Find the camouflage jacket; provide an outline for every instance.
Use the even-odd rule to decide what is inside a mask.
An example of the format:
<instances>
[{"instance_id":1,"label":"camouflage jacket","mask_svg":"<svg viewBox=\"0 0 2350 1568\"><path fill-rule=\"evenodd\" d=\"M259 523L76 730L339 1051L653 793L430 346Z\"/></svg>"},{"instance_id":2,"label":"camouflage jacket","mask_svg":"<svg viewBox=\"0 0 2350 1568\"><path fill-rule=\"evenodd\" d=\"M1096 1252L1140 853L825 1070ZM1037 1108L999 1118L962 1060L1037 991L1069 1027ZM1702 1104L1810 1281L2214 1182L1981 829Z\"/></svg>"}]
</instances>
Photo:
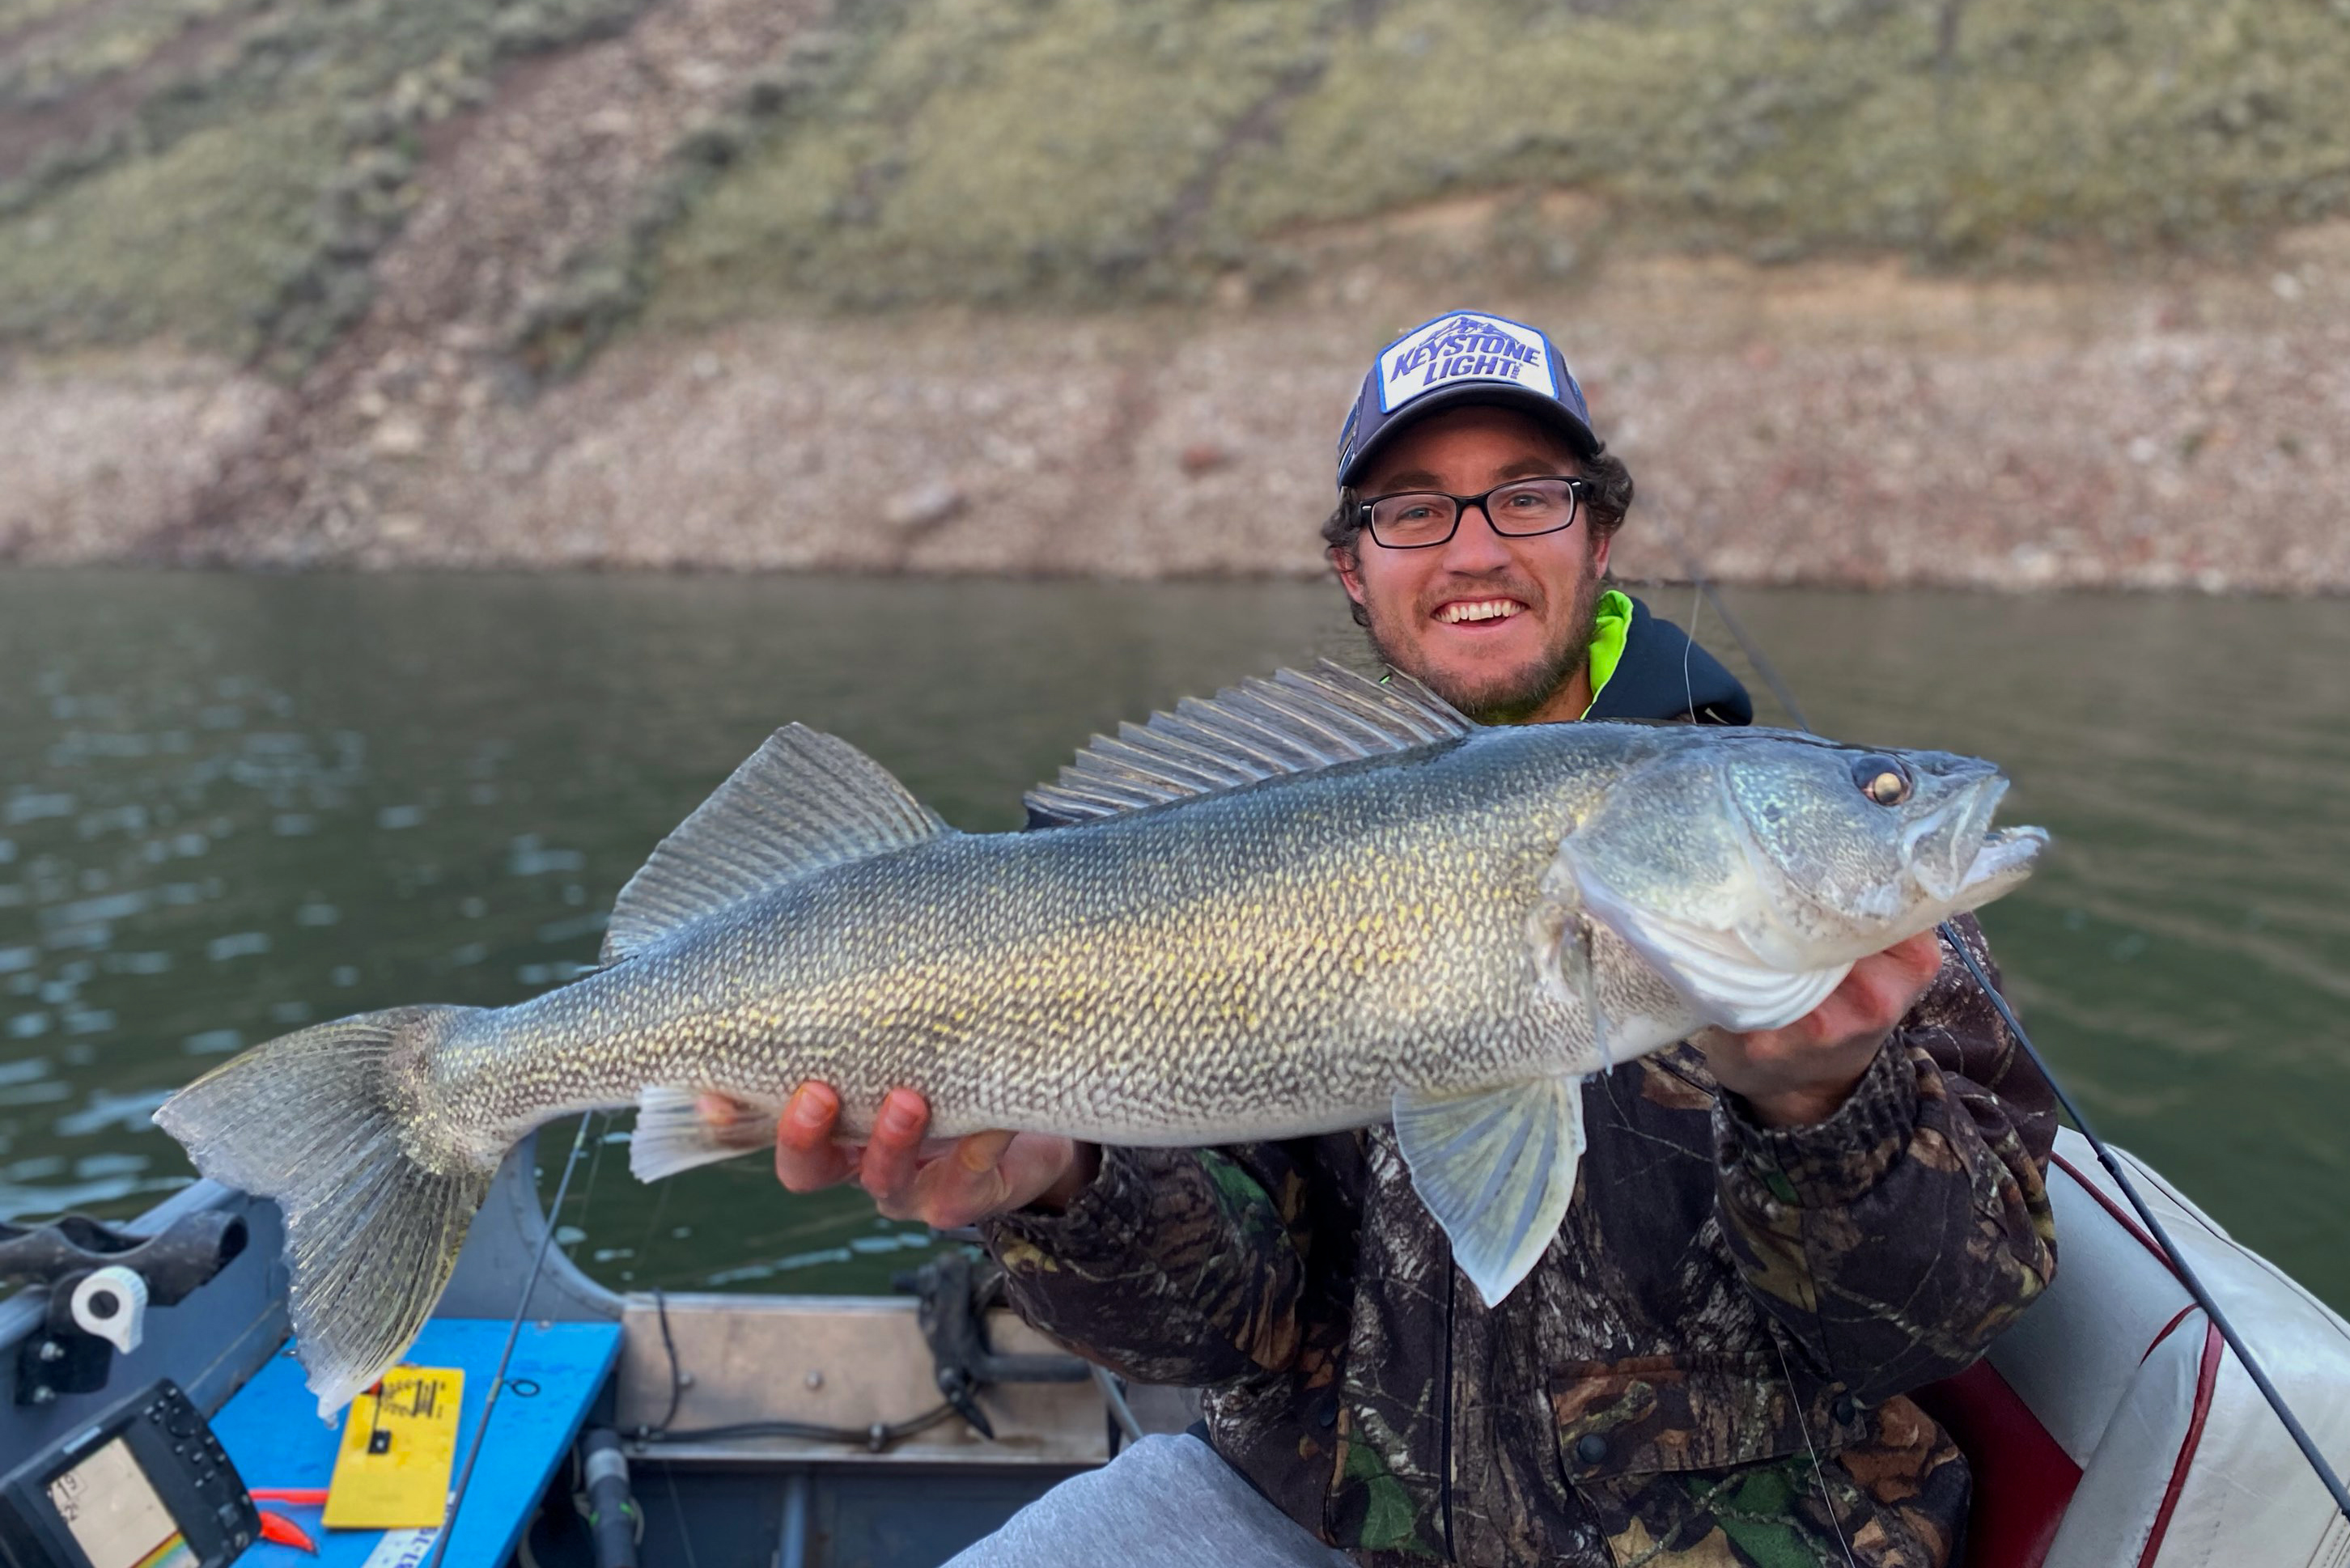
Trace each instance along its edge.
<instances>
[{"instance_id":1,"label":"camouflage jacket","mask_svg":"<svg viewBox=\"0 0 2350 1568\"><path fill-rule=\"evenodd\" d=\"M1681 1044L1586 1083L1587 1150L1562 1232L1525 1283L1491 1310L1452 1268L1444 1237L1413 1192L1390 1127L1211 1151L1106 1149L1098 1179L1061 1215L1018 1212L983 1228L1024 1316L1066 1344L1140 1380L1200 1386L1215 1449L1289 1515L1362 1563L1831 1565L1918 1568L1953 1561L1969 1497L1967 1468L1950 1439L1905 1393L1961 1369L2047 1284L2055 1263L2043 1173L2054 1128L2051 1095L1952 955L1836 1115L1816 1127L1770 1130L1714 1085L1698 1051Z\"/></svg>"}]
</instances>

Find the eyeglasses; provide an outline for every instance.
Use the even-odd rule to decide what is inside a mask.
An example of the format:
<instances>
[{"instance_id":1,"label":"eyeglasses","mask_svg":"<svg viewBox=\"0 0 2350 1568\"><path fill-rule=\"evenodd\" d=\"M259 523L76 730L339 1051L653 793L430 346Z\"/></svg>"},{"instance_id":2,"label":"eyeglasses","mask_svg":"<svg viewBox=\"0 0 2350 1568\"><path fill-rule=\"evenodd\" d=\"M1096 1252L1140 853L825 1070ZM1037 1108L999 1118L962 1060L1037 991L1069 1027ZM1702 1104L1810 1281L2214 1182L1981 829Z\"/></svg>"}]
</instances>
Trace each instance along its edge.
<instances>
[{"instance_id":1,"label":"eyeglasses","mask_svg":"<svg viewBox=\"0 0 2350 1568\"><path fill-rule=\"evenodd\" d=\"M1495 534L1507 537L1533 536L1565 530L1575 521L1579 496L1591 487L1585 479L1564 477L1542 477L1513 481L1475 496L1458 496L1439 493L1402 493L1372 498L1360 503L1357 520L1381 546L1391 549L1414 549L1439 546L1452 539L1464 512L1472 507L1482 510Z\"/></svg>"}]
</instances>

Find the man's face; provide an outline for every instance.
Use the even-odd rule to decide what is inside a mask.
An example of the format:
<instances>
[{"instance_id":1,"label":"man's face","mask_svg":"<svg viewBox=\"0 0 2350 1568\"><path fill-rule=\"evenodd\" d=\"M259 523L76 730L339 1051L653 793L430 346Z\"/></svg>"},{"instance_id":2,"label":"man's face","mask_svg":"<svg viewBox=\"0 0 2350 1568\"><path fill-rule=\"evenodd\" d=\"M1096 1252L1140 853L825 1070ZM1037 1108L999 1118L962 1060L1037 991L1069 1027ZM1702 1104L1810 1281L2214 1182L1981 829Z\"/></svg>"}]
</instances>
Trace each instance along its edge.
<instances>
[{"instance_id":1,"label":"man's face","mask_svg":"<svg viewBox=\"0 0 2350 1568\"><path fill-rule=\"evenodd\" d=\"M1490 723L1576 718L1590 701L1585 668L1594 611L1608 555L1608 540L1591 534L1586 511L1566 530L1528 537L1499 536L1480 507L1463 512L1451 540L1434 547L1397 550L1381 546L1366 529L1357 535L1353 553L1332 552L1345 590L1367 612L1373 648L1387 663L1419 679L1469 715ZM1359 493L1367 498L1409 490L1472 496L1515 478L1578 474L1580 468L1564 440L1523 414L1502 408L1472 406L1432 415L1401 433L1365 477Z\"/></svg>"}]
</instances>

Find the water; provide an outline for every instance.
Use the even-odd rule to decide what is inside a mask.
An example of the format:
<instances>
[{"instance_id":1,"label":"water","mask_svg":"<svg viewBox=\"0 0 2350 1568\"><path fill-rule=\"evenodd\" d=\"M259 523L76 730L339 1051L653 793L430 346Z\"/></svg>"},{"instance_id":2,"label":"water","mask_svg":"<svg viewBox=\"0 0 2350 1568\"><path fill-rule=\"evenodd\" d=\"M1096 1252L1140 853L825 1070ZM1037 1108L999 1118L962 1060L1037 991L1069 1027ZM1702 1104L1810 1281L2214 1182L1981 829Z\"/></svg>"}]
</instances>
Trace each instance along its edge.
<instances>
[{"instance_id":1,"label":"water","mask_svg":"<svg viewBox=\"0 0 2350 1568\"><path fill-rule=\"evenodd\" d=\"M0 575L0 1215L132 1214L190 1178L177 1147L145 1121L162 1096L230 1051L315 1019L418 1000L502 1004L558 982L596 953L603 911L648 849L776 723L795 718L852 738L960 827L1012 827L1019 793L1094 732L1183 695L1355 643L1333 590L1308 585L1125 586L634 577L276 578L105 574ZM1990 754L2018 780L2009 815L2055 828L2060 852L1986 920L2027 1016L2087 1111L2232 1228L2339 1306L2350 1306L2344 1124L2350 1119L2350 805L2335 783L2350 761L2350 608L2335 603L1743 593L1732 601L1827 732ZM932 1243L919 1228L879 1220L855 1193L790 1198L755 1159L641 1189L625 1173L625 1118L599 1119L561 1232L587 1270L615 1286L875 1291ZM1688 590L1658 589L1651 603L1686 621ZM541 1145L552 1168L569 1141L557 1128Z\"/></svg>"}]
</instances>

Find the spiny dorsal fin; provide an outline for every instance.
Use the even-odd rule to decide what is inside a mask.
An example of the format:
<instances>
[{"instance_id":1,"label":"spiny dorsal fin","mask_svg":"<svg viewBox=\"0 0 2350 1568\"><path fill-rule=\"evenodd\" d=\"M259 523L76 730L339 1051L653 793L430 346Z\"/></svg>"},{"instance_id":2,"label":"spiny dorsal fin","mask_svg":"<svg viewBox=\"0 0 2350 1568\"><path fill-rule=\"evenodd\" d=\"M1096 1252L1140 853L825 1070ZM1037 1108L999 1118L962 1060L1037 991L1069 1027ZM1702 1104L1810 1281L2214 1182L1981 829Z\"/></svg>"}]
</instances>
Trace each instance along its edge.
<instances>
[{"instance_id":1,"label":"spiny dorsal fin","mask_svg":"<svg viewBox=\"0 0 2350 1568\"><path fill-rule=\"evenodd\" d=\"M795 723L778 731L659 846L618 898L607 932L600 961L614 963L692 921L817 869L923 841L949 829L884 768L844 741Z\"/></svg>"},{"instance_id":2,"label":"spiny dorsal fin","mask_svg":"<svg viewBox=\"0 0 2350 1568\"><path fill-rule=\"evenodd\" d=\"M1060 823L1087 820L1230 789L1280 774L1305 773L1356 760L1398 753L1467 735L1479 727L1415 680L1398 671L1380 683L1326 659L1310 674L1284 669L1269 679L1251 679L1208 700L1186 699L1171 713L1157 712L1146 725L1124 724L1116 737L1097 736L1050 784L1039 785L1024 797L1032 816Z\"/></svg>"}]
</instances>

